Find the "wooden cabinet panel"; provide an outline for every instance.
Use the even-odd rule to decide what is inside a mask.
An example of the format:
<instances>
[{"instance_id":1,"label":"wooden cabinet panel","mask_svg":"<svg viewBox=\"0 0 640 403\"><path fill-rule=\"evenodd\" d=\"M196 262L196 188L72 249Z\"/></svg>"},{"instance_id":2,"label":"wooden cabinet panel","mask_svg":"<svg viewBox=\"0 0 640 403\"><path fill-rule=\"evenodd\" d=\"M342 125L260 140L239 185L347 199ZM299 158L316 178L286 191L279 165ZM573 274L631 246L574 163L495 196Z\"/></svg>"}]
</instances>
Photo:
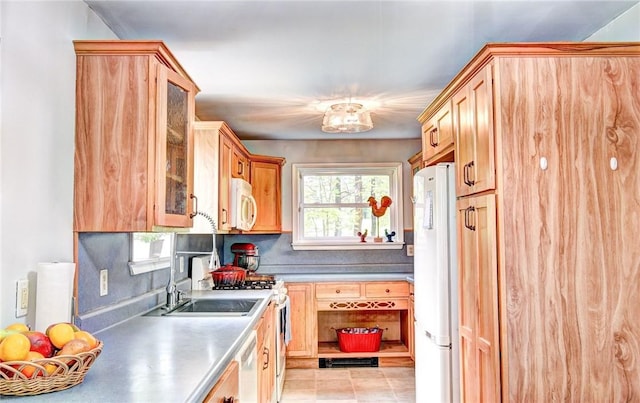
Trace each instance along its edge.
<instances>
[{"instance_id":1,"label":"wooden cabinet panel","mask_svg":"<svg viewBox=\"0 0 640 403\"><path fill-rule=\"evenodd\" d=\"M250 181L250 175L249 158L248 154L238 147L234 147L232 153L232 166L231 173L232 177L237 178L243 179L248 182Z\"/></svg>"},{"instance_id":2,"label":"wooden cabinet panel","mask_svg":"<svg viewBox=\"0 0 640 403\"><path fill-rule=\"evenodd\" d=\"M74 41L77 59L76 102L76 125L74 187L74 231L120 232L151 231L157 226L190 227L192 207L190 196L193 191L193 142L191 125L195 117L194 99L197 88L160 41Z\"/></svg>"},{"instance_id":3,"label":"wooden cabinet panel","mask_svg":"<svg viewBox=\"0 0 640 403\"><path fill-rule=\"evenodd\" d=\"M409 297L409 283L402 281L404 282L372 282L364 284L366 297Z\"/></svg>"},{"instance_id":4,"label":"wooden cabinet panel","mask_svg":"<svg viewBox=\"0 0 640 403\"><path fill-rule=\"evenodd\" d=\"M478 401L491 402L499 400L500 392L500 374L498 312L498 282L495 195L488 195L462 199L457 202L458 254L459 286L459 330L460 334L462 401Z\"/></svg>"},{"instance_id":5,"label":"wooden cabinet panel","mask_svg":"<svg viewBox=\"0 0 640 403\"><path fill-rule=\"evenodd\" d=\"M631 363L640 360L640 349L629 349L629 340L640 340L640 321L629 319L640 317L640 297L635 279L640 278L640 258L634 245L639 224L640 180L638 149L640 142L640 94L634 84L640 76L640 45L634 57L568 57L545 60L527 59L499 60L500 82L498 96L500 125L505 135L500 137L502 187L497 199L505 221L498 231L504 234L500 247L505 281L505 322L507 342L503 355L509 372L509 400L546 400L555 395L576 401L630 401L640 394L640 369ZM535 99L536 103L505 102L514 96ZM544 157L548 163L547 169L541 169L540 161ZM610 167L612 157L617 161L616 170ZM519 133L516 138L506 133ZM509 223L512 216L517 222Z\"/></svg>"},{"instance_id":6,"label":"wooden cabinet panel","mask_svg":"<svg viewBox=\"0 0 640 403\"><path fill-rule=\"evenodd\" d=\"M453 97L454 113L454 125L456 129L457 142L456 155L456 196L463 196L481 192L487 190L495 189L495 167L493 115L493 88L492 65L488 64L476 76Z\"/></svg>"},{"instance_id":7,"label":"wooden cabinet panel","mask_svg":"<svg viewBox=\"0 0 640 403\"><path fill-rule=\"evenodd\" d=\"M218 381L210 391L203 401L205 403L226 403L229 401L237 401L239 394L239 366L238 362L234 360L227 367Z\"/></svg>"},{"instance_id":8,"label":"wooden cabinet panel","mask_svg":"<svg viewBox=\"0 0 640 403\"><path fill-rule=\"evenodd\" d=\"M231 202L231 173L233 144L226 135L220 135L220 159L219 184L218 222L218 227L220 230L227 231L231 230L231 218L230 214Z\"/></svg>"},{"instance_id":9,"label":"wooden cabinet panel","mask_svg":"<svg viewBox=\"0 0 640 403\"><path fill-rule=\"evenodd\" d=\"M317 339L316 314L314 300L313 283L287 283L288 295L290 299L291 315L291 339L287 347L287 356L291 357L312 358L317 357Z\"/></svg>"},{"instance_id":10,"label":"wooden cabinet panel","mask_svg":"<svg viewBox=\"0 0 640 403\"><path fill-rule=\"evenodd\" d=\"M640 220L637 210L640 188L637 152L640 133L640 101L635 80L640 74L640 43L540 43L536 44L489 44L480 52L421 116L436 116L442 105L451 99L456 133L458 240L461 378L464 401L539 401L562 400L591 401L627 401L640 394L640 369L634 365L640 354L628 341L640 339L640 324L626 319L640 316L640 296L633 287L640 272L636 250L623 240L634 239Z\"/></svg>"},{"instance_id":11,"label":"wooden cabinet panel","mask_svg":"<svg viewBox=\"0 0 640 403\"><path fill-rule=\"evenodd\" d=\"M281 178L281 171L284 160L283 158L255 155L251 155L251 177L252 193L256 201L257 209L257 216L256 223L250 232L268 232L277 233L281 232L282 213Z\"/></svg>"},{"instance_id":12,"label":"wooden cabinet panel","mask_svg":"<svg viewBox=\"0 0 640 403\"><path fill-rule=\"evenodd\" d=\"M438 162L453 161L453 153L455 134L453 126L452 105L451 101L447 101L435 114L434 116L422 125L422 143L423 159L428 166Z\"/></svg>"},{"instance_id":13,"label":"wooden cabinet panel","mask_svg":"<svg viewBox=\"0 0 640 403\"><path fill-rule=\"evenodd\" d=\"M275 383L276 357L275 344L274 314L274 305L272 302L263 315L260 322L256 328L257 337L258 367L258 402L271 402L274 390Z\"/></svg>"},{"instance_id":14,"label":"wooden cabinet panel","mask_svg":"<svg viewBox=\"0 0 640 403\"><path fill-rule=\"evenodd\" d=\"M358 298L361 294L361 288L360 283L354 282L356 283L316 283L315 290L316 298L321 299L350 298Z\"/></svg>"},{"instance_id":15,"label":"wooden cabinet panel","mask_svg":"<svg viewBox=\"0 0 640 403\"><path fill-rule=\"evenodd\" d=\"M408 324L409 328L408 332L409 342L409 349L411 358L415 361L415 316L414 301L415 303L414 294L414 284L410 282L409 287L409 301Z\"/></svg>"},{"instance_id":16,"label":"wooden cabinet panel","mask_svg":"<svg viewBox=\"0 0 640 403\"><path fill-rule=\"evenodd\" d=\"M194 192L197 196L197 210L209 215L218 223L218 205L219 195L218 191L220 156L219 148L220 144L219 125L215 122L210 122L196 121L194 124ZM193 220L193 226L190 231L193 233L211 233L212 230L211 225L205 218L196 216Z\"/></svg>"}]
</instances>

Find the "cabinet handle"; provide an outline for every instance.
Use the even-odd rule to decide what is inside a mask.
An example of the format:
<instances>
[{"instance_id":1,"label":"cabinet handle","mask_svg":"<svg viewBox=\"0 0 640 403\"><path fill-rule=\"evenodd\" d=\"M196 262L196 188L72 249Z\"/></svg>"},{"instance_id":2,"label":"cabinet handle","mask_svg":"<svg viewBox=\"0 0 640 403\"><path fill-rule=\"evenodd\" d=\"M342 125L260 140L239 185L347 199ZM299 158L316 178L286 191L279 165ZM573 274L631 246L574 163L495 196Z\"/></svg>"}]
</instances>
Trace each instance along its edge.
<instances>
[{"instance_id":1,"label":"cabinet handle","mask_svg":"<svg viewBox=\"0 0 640 403\"><path fill-rule=\"evenodd\" d=\"M433 147L437 147L439 143L439 132L437 128L435 128L430 131L430 145ZM438 139L438 140L436 139L437 137Z\"/></svg>"},{"instance_id":2,"label":"cabinet handle","mask_svg":"<svg viewBox=\"0 0 640 403\"><path fill-rule=\"evenodd\" d=\"M234 397L223 397L223 399L222 403L235 403L235 401Z\"/></svg>"},{"instance_id":3,"label":"cabinet handle","mask_svg":"<svg viewBox=\"0 0 640 403\"><path fill-rule=\"evenodd\" d=\"M244 172L244 165L242 161L238 161L238 175L242 176Z\"/></svg>"},{"instance_id":4,"label":"cabinet handle","mask_svg":"<svg viewBox=\"0 0 640 403\"><path fill-rule=\"evenodd\" d=\"M222 220L222 224L227 224L228 220L228 216L227 209L222 209L222 213L223 218Z\"/></svg>"},{"instance_id":5,"label":"cabinet handle","mask_svg":"<svg viewBox=\"0 0 640 403\"><path fill-rule=\"evenodd\" d=\"M195 194L190 194L190 198L194 200L194 208L193 212L189 215L192 220L198 213L198 201L197 196L193 195Z\"/></svg>"},{"instance_id":6,"label":"cabinet handle","mask_svg":"<svg viewBox=\"0 0 640 403\"><path fill-rule=\"evenodd\" d=\"M472 231L475 231L476 227L474 227L476 226L471 224L471 213L475 212L475 208L474 206L470 206L465 209L464 226Z\"/></svg>"},{"instance_id":7,"label":"cabinet handle","mask_svg":"<svg viewBox=\"0 0 640 403\"><path fill-rule=\"evenodd\" d=\"M389 289L385 289L385 292L388 293L391 291Z\"/></svg>"},{"instance_id":8,"label":"cabinet handle","mask_svg":"<svg viewBox=\"0 0 640 403\"><path fill-rule=\"evenodd\" d=\"M264 361L263 362L263 370L268 368L269 366L269 349L266 347L264 347L263 352Z\"/></svg>"},{"instance_id":9,"label":"cabinet handle","mask_svg":"<svg viewBox=\"0 0 640 403\"><path fill-rule=\"evenodd\" d=\"M336 292L338 294L341 292L340 289L336 289L335 293Z\"/></svg>"},{"instance_id":10,"label":"cabinet handle","mask_svg":"<svg viewBox=\"0 0 640 403\"><path fill-rule=\"evenodd\" d=\"M475 184L475 180L470 179L470 171L473 166L474 168L474 161L472 161L464 165L464 183L468 185L468 186L472 186Z\"/></svg>"}]
</instances>

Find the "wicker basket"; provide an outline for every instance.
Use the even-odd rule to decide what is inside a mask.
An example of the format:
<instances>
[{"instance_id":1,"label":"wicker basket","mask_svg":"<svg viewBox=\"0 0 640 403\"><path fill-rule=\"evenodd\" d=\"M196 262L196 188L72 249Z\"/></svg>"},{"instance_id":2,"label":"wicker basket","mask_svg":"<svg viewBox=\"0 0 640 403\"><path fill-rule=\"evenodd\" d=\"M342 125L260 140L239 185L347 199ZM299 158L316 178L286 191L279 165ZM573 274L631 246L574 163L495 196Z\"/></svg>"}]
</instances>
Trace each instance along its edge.
<instances>
[{"instance_id":1,"label":"wicker basket","mask_svg":"<svg viewBox=\"0 0 640 403\"><path fill-rule=\"evenodd\" d=\"M58 391L70 388L80 383L84 380L85 375L102 351L103 343L99 341L97 347L89 351L73 355L58 356L32 361L14 361L0 362L0 395L29 396ZM31 377L25 376L20 370L26 366L32 366L35 370Z\"/></svg>"},{"instance_id":2,"label":"wicker basket","mask_svg":"<svg viewBox=\"0 0 640 403\"><path fill-rule=\"evenodd\" d=\"M336 329L339 348L341 352L375 352L379 351L382 337L382 329L375 327L373 328L346 328Z\"/></svg>"}]
</instances>

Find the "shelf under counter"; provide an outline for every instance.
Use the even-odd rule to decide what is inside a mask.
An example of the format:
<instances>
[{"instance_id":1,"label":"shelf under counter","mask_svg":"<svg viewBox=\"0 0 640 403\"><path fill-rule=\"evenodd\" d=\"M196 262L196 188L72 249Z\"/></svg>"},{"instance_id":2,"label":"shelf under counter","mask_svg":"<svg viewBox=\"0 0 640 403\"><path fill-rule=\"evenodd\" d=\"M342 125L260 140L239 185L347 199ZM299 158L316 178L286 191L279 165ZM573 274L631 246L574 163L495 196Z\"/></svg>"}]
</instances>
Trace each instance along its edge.
<instances>
[{"instance_id":1,"label":"shelf under counter","mask_svg":"<svg viewBox=\"0 0 640 403\"><path fill-rule=\"evenodd\" d=\"M318 358L354 358L377 357L410 357L410 352L408 347L401 341L382 340L379 351L373 352L341 352L337 342L318 342Z\"/></svg>"}]
</instances>

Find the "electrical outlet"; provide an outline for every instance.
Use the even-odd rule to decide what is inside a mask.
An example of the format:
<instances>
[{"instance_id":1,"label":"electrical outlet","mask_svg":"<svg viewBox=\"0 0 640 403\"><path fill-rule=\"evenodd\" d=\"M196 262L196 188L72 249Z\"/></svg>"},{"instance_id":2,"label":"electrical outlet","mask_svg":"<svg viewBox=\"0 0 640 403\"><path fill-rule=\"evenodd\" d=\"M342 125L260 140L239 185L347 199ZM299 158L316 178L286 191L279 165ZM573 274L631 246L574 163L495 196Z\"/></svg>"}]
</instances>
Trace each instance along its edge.
<instances>
[{"instance_id":1,"label":"electrical outlet","mask_svg":"<svg viewBox=\"0 0 640 403\"><path fill-rule=\"evenodd\" d=\"M414 245L407 245L407 256L414 256Z\"/></svg>"},{"instance_id":2,"label":"electrical outlet","mask_svg":"<svg viewBox=\"0 0 640 403\"><path fill-rule=\"evenodd\" d=\"M108 293L108 270L103 268L100 272L100 291L99 295L102 296L106 296Z\"/></svg>"},{"instance_id":3,"label":"electrical outlet","mask_svg":"<svg viewBox=\"0 0 640 403\"><path fill-rule=\"evenodd\" d=\"M28 312L29 284L28 279L22 279L17 281L16 288L16 312L15 317L21 317L26 316Z\"/></svg>"}]
</instances>

